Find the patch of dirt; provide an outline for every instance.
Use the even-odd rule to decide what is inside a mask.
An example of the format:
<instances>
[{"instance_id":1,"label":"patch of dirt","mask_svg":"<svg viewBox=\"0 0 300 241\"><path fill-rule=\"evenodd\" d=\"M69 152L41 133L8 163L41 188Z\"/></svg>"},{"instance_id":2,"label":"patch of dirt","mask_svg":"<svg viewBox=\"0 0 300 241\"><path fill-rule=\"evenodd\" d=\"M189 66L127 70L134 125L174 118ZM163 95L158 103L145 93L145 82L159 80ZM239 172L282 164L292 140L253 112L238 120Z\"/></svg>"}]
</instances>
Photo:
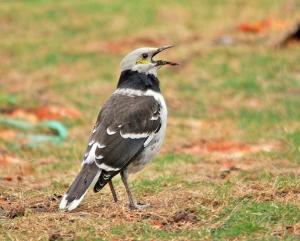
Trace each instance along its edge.
<instances>
[{"instance_id":1,"label":"patch of dirt","mask_svg":"<svg viewBox=\"0 0 300 241\"><path fill-rule=\"evenodd\" d=\"M18 205L13 207L7 212L6 217L7 217L11 219L18 218L16 217L21 217L25 215L25 207L22 205Z\"/></svg>"},{"instance_id":2,"label":"patch of dirt","mask_svg":"<svg viewBox=\"0 0 300 241\"><path fill-rule=\"evenodd\" d=\"M5 152L6 151L0 150L0 175L5 173L5 176L0 178L0 181L10 181L15 180L22 181L22 177L25 175L29 175L33 173L33 168L31 164L27 162L16 157L10 155Z\"/></svg>"},{"instance_id":3,"label":"patch of dirt","mask_svg":"<svg viewBox=\"0 0 300 241\"><path fill-rule=\"evenodd\" d=\"M69 240L74 240L74 232L71 231L71 232L64 233L60 232L55 232L47 234L49 235L49 236L48 240L51 241Z\"/></svg>"},{"instance_id":4,"label":"patch of dirt","mask_svg":"<svg viewBox=\"0 0 300 241\"><path fill-rule=\"evenodd\" d=\"M106 220L110 220L110 225L122 222L123 223L135 223L143 221L150 224L154 229L182 229L186 228L190 229L197 228L199 223L196 211L193 206L197 199L197 194L187 191L181 187L173 186L165 189L161 194L159 199L157 194L153 195L148 195L142 199L137 196L137 199L151 204L149 208L142 210L133 211L128 209L127 203L127 197L124 190L118 190L119 197L121 197L119 203L114 203L108 189L100 194L101 201L97 195L92 195L88 196L80 207L74 211L74 216L71 212L65 215L72 219L74 223L78 223L81 215L84 219L91 220L95 218L100 218ZM176 203L174 200L173 195L176 191ZM56 215L56 212L50 214ZM184 209L181 207L187 207Z\"/></svg>"},{"instance_id":5,"label":"patch of dirt","mask_svg":"<svg viewBox=\"0 0 300 241\"><path fill-rule=\"evenodd\" d=\"M57 211L57 206L62 197L62 195L58 194L53 194L52 196L47 198L44 200L39 200L32 202L29 205L28 203L29 208L35 211L36 212L40 212L40 213Z\"/></svg>"},{"instance_id":6,"label":"patch of dirt","mask_svg":"<svg viewBox=\"0 0 300 241\"><path fill-rule=\"evenodd\" d=\"M263 183L256 181L258 180L254 180L250 183L252 184L239 183L239 184L232 192L233 195L242 199L254 199L261 202L276 201L280 202L297 204L297 200L299 200L300 196L300 190L291 188L280 190L276 189L273 185L274 184L267 183Z\"/></svg>"},{"instance_id":7,"label":"patch of dirt","mask_svg":"<svg viewBox=\"0 0 300 241\"><path fill-rule=\"evenodd\" d=\"M48 202L46 203L38 203L34 204L31 206L29 207L32 209L36 211L37 212L45 212L49 211L50 203Z\"/></svg>"},{"instance_id":8,"label":"patch of dirt","mask_svg":"<svg viewBox=\"0 0 300 241\"><path fill-rule=\"evenodd\" d=\"M187 208L186 209L177 211L172 215L168 217L165 213L163 216L159 216L163 214L148 213L142 214L141 218L144 219L149 220L152 226L156 229L177 229L181 227L182 226L188 226L192 227L196 225L199 221L197 216L197 212L193 209Z\"/></svg>"},{"instance_id":9,"label":"patch of dirt","mask_svg":"<svg viewBox=\"0 0 300 241\"><path fill-rule=\"evenodd\" d=\"M0 217L4 218L13 219L19 217L25 216L26 210L27 212L28 209L30 214L35 213L51 213L55 212L55 214L58 210L58 203L60 200L62 196L57 194L53 194L53 195L49 197L42 200L33 198L29 199L27 199L19 200L19 198L12 196L4 196L0 197Z\"/></svg>"},{"instance_id":10,"label":"patch of dirt","mask_svg":"<svg viewBox=\"0 0 300 241\"><path fill-rule=\"evenodd\" d=\"M54 234L50 234L49 237L49 241L63 240L63 236L59 233L52 233Z\"/></svg>"},{"instance_id":11,"label":"patch of dirt","mask_svg":"<svg viewBox=\"0 0 300 241\"><path fill-rule=\"evenodd\" d=\"M168 152L169 151L174 151L182 153L184 149L188 148L195 144L199 142L199 136L205 136L207 140L220 140L224 138L234 138L234 133L238 132L238 129L235 123L230 120L224 120L220 121L214 120L208 120L193 118L170 117L168 120L168 134L166 137L166 144L162 146L162 151ZM190 138L185 138L188 136ZM226 128L223 127L226 126Z\"/></svg>"},{"instance_id":12,"label":"patch of dirt","mask_svg":"<svg viewBox=\"0 0 300 241\"><path fill-rule=\"evenodd\" d=\"M226 159L238 159L250 154L261 152L268 152L277 151L281 149L282 144L278 142L273 142L258 144L251 144L236 142L228 140L202 140L187 145L179 150L189 154L200 155L211 155L217 158Z\"/></svg>"},{"instance_id":13,"label":"patch of dirt","mask_svg":"<svg viewBox=\"0 0 300 241\"><path fill-rule=\"evenodd\" d=\"M272 234L273 236L282 237L286 236L287 235L300 235L300 223L296 223L295 225L290 225L284 226L278 229L273 231Z\"/></svg>"},{"instance_id":14,"label":"patch of dirt","mask_svg":"<svg viewBox=\"0 0 300 241\"><path fill-rule=\"evenodd\" d=\"M176 212L172 217L171 216L170 222L173 223L187 222L194 223L198 222L198 218L196 214L195 210L187 209Z\"/></svg>"},{"instance_id":15,"label":"patch of dirt","mask_svg":"<svg viewBox=\"0 0 300 241\"><path fill-rule=\"evenodd\" d=\"M6 109L0 109L0 113L7 115L13 118L18 118L27 120L32 123L36 123L40 120L57 120L65 118L78 119L81 115L81 114L77 109L70 107L48 106L40 106L40 107L29 109L20 108Z\"/></svg>"}]
</instances>

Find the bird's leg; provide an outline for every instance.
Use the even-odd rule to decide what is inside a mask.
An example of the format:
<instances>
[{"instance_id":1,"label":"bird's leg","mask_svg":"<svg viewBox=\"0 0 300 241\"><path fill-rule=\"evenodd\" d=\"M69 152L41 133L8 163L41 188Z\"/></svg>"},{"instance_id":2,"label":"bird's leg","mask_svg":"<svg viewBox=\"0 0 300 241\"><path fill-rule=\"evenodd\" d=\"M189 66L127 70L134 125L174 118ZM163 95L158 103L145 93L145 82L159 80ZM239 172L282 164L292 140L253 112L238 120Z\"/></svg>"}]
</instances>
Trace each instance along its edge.
<instances>
[{"instance_id":1,"label":"bird's leg","mask_svg":"<svg viewBox=\"0 0 300 241\"><path fill-rule=\"evenodd\" d=\"M128 197L129 201L129 205L130 209L143 209L150 206L149 204L138 204L134 199L131 191L128 184L128 171L126 170L122 171L121 172L121 178L125 187Z\"/></svg>"},{"instance_id":2,"label":"bird's leg","mask_svg":"<svg viewBox=\"0 0 300 241\"><path fill-rule=\"evenodd\" d=\"M118 198L114 187L112 181L112 180L109 181L109 185L114 201L114 202L118 202Z\"/></svg>"}]
</instances>

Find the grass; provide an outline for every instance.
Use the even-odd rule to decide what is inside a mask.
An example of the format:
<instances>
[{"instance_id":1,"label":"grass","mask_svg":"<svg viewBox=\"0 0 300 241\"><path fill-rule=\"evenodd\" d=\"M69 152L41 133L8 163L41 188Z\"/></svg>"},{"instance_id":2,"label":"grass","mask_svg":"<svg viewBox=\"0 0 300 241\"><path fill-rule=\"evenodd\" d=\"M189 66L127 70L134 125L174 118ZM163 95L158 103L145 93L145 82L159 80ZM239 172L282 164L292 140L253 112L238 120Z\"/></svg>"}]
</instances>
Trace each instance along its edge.
<instances>
[{"instance_id":1,"label":"grass","mask_svg":"<svg viewBox=\"0 0 300 241\"><path fill-rule=\"evenodd\" d=\"M213 236L218 239L230 237L245 236L249 238L253 236L257 235L257 233L263 233L268 234L272 233L272 225L292 225L300 221L300 210L296 207L292 205L288 205L277 203L261 203L250 201L240 201L233 204L235 205L229 205L220 215L222 222L220 226L213 231Z\"/></svg>"},{"instance_id":2,"label":"grass","mask_svg":"<svg viewBox=\"0 0 300 241\"><path fill-rule=\"evenodd\" d=\"M299 98L300 88L299 62L300 56L300 44L281 49L270 48L269 41L278 41L280 35L285 29L258 34L237 33L236 27L241 23L270 18L279 22L296 20L300 10L298 0L258 0L245 2L240 0L169 1L112 1L53 1L32 0L28 1L3 2L0 6L0 66L0 108L31 108L47 105L73 107L81 111L80 119L62 119L69 132L69 138L59 146L47 144L33 148L23 143L0 137L0 150L21 159L32 167L31 173L23 173L17 168L0 168L0 240L298 240L300 236L299 170L300 120ZM114 203L107 187L98 194L89 193L80 207L72 213L58 212L59 200L78 171L89 133L101 106L115 88L120 60L131 49L149 44L153 45L176 44L175 48L166 55L182 64L178 67L161 69L160 74L162 89L168 103L169 113L168 133L161 154L142 172L129 178L138 201L152 203L150 208L140 212L128 211L125 191L118 176L114 181L121 203ZM280 144L269 151L246 153L243 145L271 145L275 142ZM226 148L218 146L220 142L239 143L241 155L234 158ZM233 45L217 44L217 39L225 35L233 39ZM216 150L198 150L207 142L212 143ZM10 181L4 178L9 176L14 178Z\"/></svg>"}]
</instances>

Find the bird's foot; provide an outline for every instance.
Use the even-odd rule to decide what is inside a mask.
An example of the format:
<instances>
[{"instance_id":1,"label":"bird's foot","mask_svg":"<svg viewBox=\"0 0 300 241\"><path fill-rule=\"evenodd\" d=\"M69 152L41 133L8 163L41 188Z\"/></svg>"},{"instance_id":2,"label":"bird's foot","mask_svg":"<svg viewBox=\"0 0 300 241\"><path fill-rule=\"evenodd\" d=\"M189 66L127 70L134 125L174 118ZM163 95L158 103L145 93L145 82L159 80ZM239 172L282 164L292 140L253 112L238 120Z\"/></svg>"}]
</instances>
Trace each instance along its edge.
<instances>
[{"instance_id":1,"label":"bird's foot","mask_svg":"<svg viewBox=\"0 0 300 241\"><path fill-rule=\"evenodd\" d=\"M129 208L132 210L142 210L147 208L151 206L150 205L149 203L147 204L145 204L137 203L136 202L134 203L129 204Z\"/></svg>"}]
</instances>

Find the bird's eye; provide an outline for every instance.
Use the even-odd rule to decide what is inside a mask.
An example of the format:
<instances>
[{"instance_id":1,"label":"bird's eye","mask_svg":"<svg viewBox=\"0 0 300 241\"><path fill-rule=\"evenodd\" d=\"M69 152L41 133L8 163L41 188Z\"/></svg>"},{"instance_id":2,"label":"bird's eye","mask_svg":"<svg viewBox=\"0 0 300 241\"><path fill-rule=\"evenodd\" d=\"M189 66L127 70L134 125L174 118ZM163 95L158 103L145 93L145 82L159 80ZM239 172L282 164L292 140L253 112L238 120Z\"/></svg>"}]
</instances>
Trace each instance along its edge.
<instances>
[{"instance_id":1,"label":"bird's eye","mask_svg":"<svg viewBox=\"0 0 300 241\"><path fill-rule=\"evenodd\" d=\"M145 60L148 56L148 54L147 53L143 53L142 56Z\"/></svg>"}]
</instances>

